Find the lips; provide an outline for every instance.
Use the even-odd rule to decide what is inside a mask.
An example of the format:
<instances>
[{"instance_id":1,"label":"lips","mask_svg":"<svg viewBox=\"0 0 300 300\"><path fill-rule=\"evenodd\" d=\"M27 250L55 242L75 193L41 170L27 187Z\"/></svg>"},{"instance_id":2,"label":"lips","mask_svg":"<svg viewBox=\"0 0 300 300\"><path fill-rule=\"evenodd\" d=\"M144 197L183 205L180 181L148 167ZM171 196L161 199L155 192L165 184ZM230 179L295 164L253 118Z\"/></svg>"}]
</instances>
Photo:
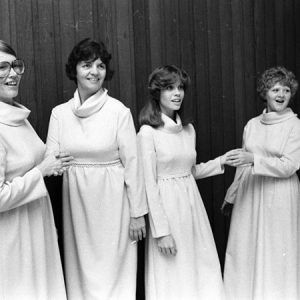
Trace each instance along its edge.
<instances>
[{"instance_id":1,"label":"lips","mask_svg":"<svg viewBox=\"0 0 300 300\"><path fill-rule=\"evenodd\" d=\"M97 78L87 78L89 81L93 82L97 82L101 79Z\"/></svg>"},{"instance_id":2,"label":"lips","mask_svg":"<svg viewBox=\"0 0 300 300\"><path fill-rule=\"evenodd\" d=\"M5 83L5 85L10 86L17 86L17 83L15 82L7 82L9 83Z\"/></svg>"}]
</instances>

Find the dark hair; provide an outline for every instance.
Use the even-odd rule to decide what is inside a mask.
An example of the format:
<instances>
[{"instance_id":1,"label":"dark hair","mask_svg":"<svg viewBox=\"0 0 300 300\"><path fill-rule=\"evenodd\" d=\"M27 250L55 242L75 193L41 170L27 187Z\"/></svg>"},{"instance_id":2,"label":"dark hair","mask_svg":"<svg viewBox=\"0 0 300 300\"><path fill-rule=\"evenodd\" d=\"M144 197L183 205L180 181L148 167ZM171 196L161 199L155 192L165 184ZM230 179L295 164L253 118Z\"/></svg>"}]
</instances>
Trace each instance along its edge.
<instances>
[{"instance_id":1,"label":"dark hair","mask_svg":"<svg viewBox=\"0 0 300 300\"><path fill-rule=\"evenodd\" d=\"M148 81L148 89L150 94L150 98L149 100L142 109L139 115L139 121L140 125L149 125L155 128L165 125L161 117L160 99L161 91L166 89L169 86L179 81L183 86L185 92L190 84L190 78L186 71L174 65L167 65L156 68L150 75ZM182 112L183 106L177 112L182 119L183 126L190 122L183 120Z\"/></svg>"},{"instance_id":2,"label":"dark hair","mask_svg":"<svg viewBox=\"0 0 300 300\"><path fill-rule=\"evenodd\" d=\"M258 79L257 84L257 91L263 100L264 101L266 101L265 97L268 90L274 86L275 84L280 83L281 85L289 87L291 90L291 97L292 97L296 94L298 87L298 83L293 72L292 72L281 66L276 66L278 67L273 67L268 69L264 71Z\"/></svg>"},{"instance_id":3,"label":"dark hair","mask_svg":"<svg viewBox=\"0 0 300 300\"><path fill-rule=\"evenodd\" d=\"M111 54L107 50L103 42L99 43L89 38L85 38L78 43L74 47L69 55L67 63L65 66L66 74L70 80L74 81L77 85L77 81L76 74L77 74L76 69L77 64L82 61L95 60L99 58L105 64L106 68L106 75L105 80L110 80L113 75L113 71L109 68L109 63L111 59Z\"/></svg>"},{"instance_id":4,"label":"dark hair","mask_svg":"<svg viewBox=\"0 0 300 300\"><path fill-rule=\"evenodd\" d=\"M14 56L17 57L16 53L13 49L9 44L2 40L0 40L0 51Z\"/></svg>"}]
</instances>

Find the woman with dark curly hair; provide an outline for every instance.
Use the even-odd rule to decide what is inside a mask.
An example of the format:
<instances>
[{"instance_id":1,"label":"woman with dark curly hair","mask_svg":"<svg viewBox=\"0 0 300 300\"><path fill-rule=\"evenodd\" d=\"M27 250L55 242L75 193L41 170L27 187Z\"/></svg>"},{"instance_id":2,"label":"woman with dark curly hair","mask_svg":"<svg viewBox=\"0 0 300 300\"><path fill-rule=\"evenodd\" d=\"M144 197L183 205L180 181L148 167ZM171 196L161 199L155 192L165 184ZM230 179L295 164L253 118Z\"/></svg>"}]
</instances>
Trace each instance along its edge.
<instances>
[{"instance_id":1,"label":"woman with dark curly hair","mask_svg":"<svg viewBox=\"0 0 300 300\"><path fill-rule=\"evenodd\" d=\"M65 260L66 282L68 299L135 299L136 287L137 251L137 241L145 237L145 225L144 216L147 212L147 208L137 155L136 133L130 110L119 101L109 96L107 91L103 86L104 81L112 78L112 72L109 66L111 56L107 51L103 43L98 43L90 39L84 39L75 46L69 56L66 68L67 76L77 84L77 88L72 99L65 103L54 108L51 116L47 141L48 152L61 151L68 151L74 157L74 161L63 178L64 255Z\"/></svg>"},{"instance_id":2,"label":"woman with dark curly hair","mask_svg":"<svg viewBox=\"0 0 300 300\"><path fill-rule=\"evenodd\" d=\"M259 300L300 299L300 269L300 187L298 178L296 173L300 165L300 121L289 105L298 88L298 84L293 73L282 67L275 67L267 70L262 74L258 81L257 91L267 106L262 114L250 120L245 127L243 138L243 148L232 151L228 157L229 164L237 168L235 179L227 192L224 206L234 203L232 214L230 230L226 256L224 277L226 292L228 299L255 299Z\"/></svg>"},{"instance_id":3,"label":"woman with dark curly hair","mask_svg":"<svg viewBox=\"0 0 300 300\"><path fill-rule=\"evenodd\" d=\"M150 231L149 231L146 260L146 300L161 300L165 299L180 300L187 299L191 300L202 299L220 300L224 298L223 285L220 267L217 253L207 214L197 187L195 180L223 173L226 160L226 154L205 163L196 164L195 137L195 131L193 125L182 119L182 105L185 92L188 87L190 79L185 71L172 64L154 69L149 78L149 85L150 98L140 114L140 124L142 125L138 134L138 141L144 169L145 182L149 211Z\"/></svg>"}]
</instances>

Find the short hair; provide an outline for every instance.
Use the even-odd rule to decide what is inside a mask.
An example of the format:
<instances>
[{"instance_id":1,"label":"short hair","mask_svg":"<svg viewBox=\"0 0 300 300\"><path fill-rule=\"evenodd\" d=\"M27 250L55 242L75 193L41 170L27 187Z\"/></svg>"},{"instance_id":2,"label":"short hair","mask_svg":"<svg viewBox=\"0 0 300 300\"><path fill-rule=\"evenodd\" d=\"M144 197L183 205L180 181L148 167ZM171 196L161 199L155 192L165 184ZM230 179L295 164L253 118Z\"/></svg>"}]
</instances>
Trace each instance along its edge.
<instances>
[{"instance_id":1,"label":"short hair","mask_svg":"<svg viewBox=\"0 0 300 300\"><path fill-rule=\"evenodd\" d=\"M289 87L291 91L291 97L292 97L296 94L298 87L298 83L295 77L294 73L281 66L276 66L278 67L273 67L268 69L264 71L258 79L257 84L257 91L262 99L266 101L265 97L268 90L272 88L275 84L280 83L281 85Z\"/></svg>"},{"instance_id":2,"label":"short hair","mask_svg":"<svg viewBox=\"0 0 300 300\"><path fill-rule=\"evenodd\" d=\"M111 59L111 54L107 50L103 42L97 42L89 38L85 38L76 44L69 55L68 60L65 66L66 74L70 80L74 81L77 85L77 79L76 77L77 73L76 68L78 63L82 61L93 60L100 58L103 63L105 64L106 68L106 75L105 80L109 81L112 77L114 72L110 68L109 63Z\"/></svg>"},{"instance_id":3,"label":"short hair","mask_svg":"<svg viewBox=\"0 0 300 300\"><path fill-rule=\"evenodd\" d=\"M0 51L14 56L17 57L16 52L14 50L9 44L2 40L0 40Z\"/></svg>"},{"instance_id":4,"label":"short hair","mask_svg":"<svg viewBox=\"0 0 300 300\"><path fill-rule=\"evenodd\" d=\"M142 109L139 115L139 121L140 125L149 125L155 128L165 125L161 117L160 99L161 91L166 89L169 86L179 81L183 86L185 92L190 84L190 77L186 71L174 65L167 65L156 68L150 75L148 81L148 88L150 95L150 97L148 101ZM183 106L177 112L182 119L182 112ZM189 124L183 118L182 121L183 125Z\"/></svg>"}]
</instances>

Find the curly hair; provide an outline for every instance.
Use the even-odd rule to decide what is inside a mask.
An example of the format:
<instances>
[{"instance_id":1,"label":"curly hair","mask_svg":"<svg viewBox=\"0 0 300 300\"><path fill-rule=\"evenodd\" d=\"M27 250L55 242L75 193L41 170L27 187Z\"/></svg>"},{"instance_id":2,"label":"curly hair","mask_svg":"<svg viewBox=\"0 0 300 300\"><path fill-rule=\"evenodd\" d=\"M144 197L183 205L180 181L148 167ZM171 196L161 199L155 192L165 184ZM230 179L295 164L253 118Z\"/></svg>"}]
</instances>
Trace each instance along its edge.
<instances>
[{"instance_id":1,"label":"curly hair","mask_svg":"<svg viewBox=\"0 0 300 300\"><path fill-rule=\"evenodd\" d=\"M105 64L106 68L106 75L105 80L109 81L112 77L114 72L110 69L109 64L111 58L111 54L107 50L103 42L99 43L89 38L85 38L78 43L74 47L69 55L68 60L65 66L66 74L69 79L73 81L77 84L76 69L77 64L82 61L95 60L99 58Z\"/></svg>"},{"instance_id":2,"label":"curly hair","mask_svg":"<svg viewBox=\"0 0 300 300\"><path fill-rule=\"evenodd\" d=\"M276 66L278 67L273 67L268 69L264 71L258 79L257 84L257 91L262 99L266 101L265 97L268 90L274 86L275 84L280 83L281 85L289 87L291 91L291 97L292 97L296 94L298 87L298 83L293 72L292 72L281 66Z\"/></svg>"},{"instance_id":3,"label":"curly hair","mask_svg":"<svg viewBox=\"0 0 300 300\"><path fill-rule=\"evenodd\" d=\"M179 81L182 85L185 92L190 84L190 78L186 71L174 65L167 65L156 68L150 75L148 81L148 89L150 94L150 98L146 104L142 109L139 115L139 120L140 126L145 125L149 125L155 128L165 125L161 117L160 98L161 91L166 89L169 86ZM182 119L182 106L177 112ZM184 125L190 122L185 122L185 120L182 120Z\"/></svg>"}]
</instances>

